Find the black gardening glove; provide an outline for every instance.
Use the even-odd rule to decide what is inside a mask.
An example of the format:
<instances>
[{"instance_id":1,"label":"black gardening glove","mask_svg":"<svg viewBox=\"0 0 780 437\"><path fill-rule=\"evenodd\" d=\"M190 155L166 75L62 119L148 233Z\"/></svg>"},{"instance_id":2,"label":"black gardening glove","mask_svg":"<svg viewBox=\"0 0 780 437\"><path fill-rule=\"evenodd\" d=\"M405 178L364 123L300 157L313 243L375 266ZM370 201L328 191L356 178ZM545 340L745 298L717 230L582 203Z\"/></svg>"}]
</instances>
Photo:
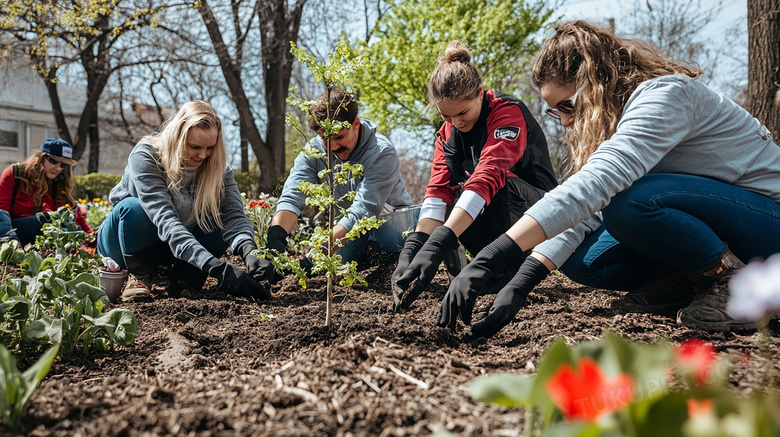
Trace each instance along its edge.
<instances>
[{"instance_id":1,"label":"black gardening glove","mask_svg":"<svg viewBox=\"0 0 780 437\"><path fill-rule=\"evenodd\" d=\"M452 282L442 302L436 321L437 326L446 327L455 330L458 314L466 325L470 324L474 305L476 300L486 289L492 277L497 274L503 274L508 265L516 263L524 257L523 250L506 234L502 234L494 241L481 250L473 260L461 272Z\"/></svg>"},{"instance_id":2,"label":"black gardening glove","mask_svg":"<svg viewBox=\"0 0 780 437\"><path fill-rule=\"evenodd\" d=\"M280 254L286 252L287 239L289 234L287 232L281 225L273 225L268 228L266 236L266 249L273 250ZM275 270L272 264L269 263L269 267L264 268L263 271L264 278L273 284L277 283L285 277L285 273Z\"/></svg>"},{"instance_id":3,"label":"black gardening glove","mask_svg":"<svg viewBox=\"0 0 780 437\"><path fill-rule=\"evenodd\" d=\"M491 306L488 310L477 315L478 321L471 327L471 331L464 335L464 340L471 341L483 337L491 337L499 331L513 319L525 302L528 295L534 287L543 281L550 272L544 264L533 257L528 257L511 281L503 288L499 292Z\"/></svg>"},{"instance_id":4,"label":"black gardening glove","mask_svg":"<svg viewBox=\"0 0 780 437\"><path fill-rule=\"evenodd\" d=\"M422 246L405 271L395 282L401 289L407 290L413 281L417 280L400 303L400 308L405 310L408 309L424 288L428 286L433 279L438 268L448 251L452 250L457 247L458 239L454 232L449 228L443 225L435 228L426 242Z\"/></svg>"},{"instance_id":5,"label":"black gardening glove","mask_svg":"<svg viewBox=\"0 0 780 437\"><path fill-rule=\"evenodd\" d=\"M406 270L411 262L430 236L426 233L417 231L409 234L405 241L404 246L399 255L397 266L391 277L391 286L394 300L393 307L394 312L400 309L401 302L401 298L403 294L403 289L397 283L398 280Z\"/></svg>"},{"instance_id":6,"label":"black gardening glove","mask_svg":"<svg viewBox=\"0 0 780 437\"><path fill-rule=\"evenodd\" d=\"M257 249L257 247L253 240L243 240L236 249L236 252L243 260L247 268L248 273L257 280L265 280L272 281L275 276L274 268L270 261L256 256L251 253Z\"/></svg>"},{"instance_id":7,"label":"black gardening glove","mask_svg":"<svg viewBox=\"0 0 780 437\"><path fill-rule=\"evenodd\" d=\"M50 215L46 212L39 212L35 214L35 216L42 225L44 224L51 223L52 221Z\"/></svg>"},{"instance_id":8,"label":"black gardening glove","mask_svg":"<svg viewBox=\"0 0 780 437\"><path fill-rule=\"evenodd\" d=\"M236 296L249 298L255 300L269 300L272 296L270 292L245 271L241 268L232 264L227 263L216 258L212 258L203 268L210 276L218 279L218 289L228 294Z\"/></svg>"},{"instance_id":9,"label":"black gardening glove","mask_svg":"<svg viewBox=\"0 0 780 437\"><path fill-rule=\"evenodd\" d=\"M274 250L278 253L284 253L286 249L288 234L282 226L278 225L273 225L269 227L267 233L266 244L266 248L269 249Z\"/></svg>"}]
</instances>

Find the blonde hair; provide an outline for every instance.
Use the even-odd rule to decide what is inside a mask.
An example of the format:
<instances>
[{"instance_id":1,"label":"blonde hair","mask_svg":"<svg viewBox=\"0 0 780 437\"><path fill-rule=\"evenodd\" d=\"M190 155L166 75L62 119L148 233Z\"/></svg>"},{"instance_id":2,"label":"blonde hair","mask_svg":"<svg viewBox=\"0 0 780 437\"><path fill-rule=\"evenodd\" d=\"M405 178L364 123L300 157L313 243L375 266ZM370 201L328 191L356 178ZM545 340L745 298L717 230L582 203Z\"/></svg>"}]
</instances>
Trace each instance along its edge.
<instances>
[{"instance_id":1,"label":"blonde hair","mask_svg":"<svg viewBox=\"0 0 780 437\"><path fill-rule=\"evenodd\" d=\"M547 84L563 87L574 86L579 92L576 105L573 128L568 130L565 137L571 151L572 160L570 164L573 171L579 170L600 145L614 134L628 98L643 81L666 75L686 75L696 79L703 72L692 64L688 65L668 58L653 46L643 41L618 37L609 30L581 20L557 24L553 29L555 34L543 42L534 64L532 74L533 83L539 88Z\"/></svg>"},{"instance_id":2,"label":"blonde hair","mask_svg":"<svg viewBox=\"0 0 780 437\"><path fill-rule=\"evenodd\" d=\"M67 205L75 206L75 201L71 194L73 189L73 183L71 175L71 166L62 170L58 176L50 181L46 175L42 160L49 154L42 151L38 151L20 164L22 168L24 176L19 178L18 182L19 184L18 191L24 193L33 198L36 204L40 204L42 198L50 189L55 205Z\"/></svg>"},{"instance_id":3,"label":"blonde hair","mask_svg":"<svg viewBox=\"0 0 780 437\"><path fill-rule=\"evenodd\" d=\"M221 203L225 188L223 174L226 163L226 153L222 133L221 120L211 105L202 101L192 101L183 105L163 126L161 132L145 137L144 140L150 142L157 151L162 168L165 173L169 190L180 193L180 183L186 168L188 135L192 129L216 129L218 134L216 145L209 156L197 170L197 189L194 200L194 209L196 221L199 227L208 232L212 232L214 223L221 229L226 229L220 218Z\"/></svg>"},{"instance_id":4,"label":"blonde hair","mask_svg":"<svg viewBox=\"0 0 780 437\"><path fill-rule=\"evenodd\" d=\"M428 110L432 110L434 106L442 101L461 100L471 100L481 96L482 90L482 77L478 70L471 62L471 55L468 49L456 39L448 44L442 57L438 58L438 64L431 74L428 86L428 97L429 101Z\"/></svg>"}]
</instances>

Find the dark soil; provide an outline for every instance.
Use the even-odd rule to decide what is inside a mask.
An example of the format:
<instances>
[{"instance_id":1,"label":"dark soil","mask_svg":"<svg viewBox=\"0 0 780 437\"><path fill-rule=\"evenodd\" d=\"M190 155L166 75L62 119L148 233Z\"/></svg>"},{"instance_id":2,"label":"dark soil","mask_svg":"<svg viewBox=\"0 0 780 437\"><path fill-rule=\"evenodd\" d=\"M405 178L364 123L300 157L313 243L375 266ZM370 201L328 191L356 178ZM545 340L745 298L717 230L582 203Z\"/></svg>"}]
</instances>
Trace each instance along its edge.
<instances>
[{"instance_id":1,"label":"dark soil","mask_svg":"<svg viewBox=\"0 0 780 437\"><path fill-rule=\"evenodd\" d=\"M16 433L0 428L1 435L64 436L153 436L160 435L219 436L247 435L258 436L382 436L427 435L442 429L466 436L517 435L523 412L473 402L464 391L465 384L479 376L500 371L531 373L544 350L557 335L571 342L599 339L606 327L636 340L652 341L664 338L679 341L694 336L713 342L721 353L738 358L729 379L737 392L748 393L759 386L766 360L759 353L759 335L711 334L681 328L670 318L641 314L619 314L608 305L621 293L579 286L560 275L552 275L535 290L515 321L492 339L462 344L460 335L435 326L434 320L449 281L442 271L408 313L391 314L390 276L393 263L363 271L369 284L365 289L337 288L332 326L325 327L325 279L313 278L307 290L301 290L293 277L273 286L274 300L260 305L219 293L212 279L194 298L169 298L164 290L166 282L161 276L154 302L123 305L134 311L139 323L135 345L110 352L60 357L33 396L30 409ZM773 361L778 368L780 327L773 322ZM488 304L492 297L481 298L476 307Z\"/></svg>"}]
</instances>

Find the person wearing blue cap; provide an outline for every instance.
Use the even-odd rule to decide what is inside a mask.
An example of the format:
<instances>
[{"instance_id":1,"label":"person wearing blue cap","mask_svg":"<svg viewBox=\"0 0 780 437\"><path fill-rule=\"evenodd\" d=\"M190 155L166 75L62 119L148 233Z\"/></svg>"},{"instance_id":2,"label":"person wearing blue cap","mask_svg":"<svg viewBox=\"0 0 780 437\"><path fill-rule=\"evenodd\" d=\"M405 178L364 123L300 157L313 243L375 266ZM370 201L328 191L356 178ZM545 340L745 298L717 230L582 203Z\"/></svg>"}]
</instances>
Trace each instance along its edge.
<instances>
[{"instance_id":1,"label":"person wearing blue cap","mask_svg":"<svg viewBox=\"0 0 780 437\"><path fill-rule=\"evenodd\" d=\"M0 238L17 240L23 245L33 242L40 233L42 225L49 220L47 213L63 206L77 204L72 196L73 185L71 169L77 162L73 158L73 148L71 144L61 139L48 139L41 145L40 150L22 162L13 164L5 169L0 176ZM84 231L91 232L82 210L77 209L76 222Z\"/></svg>"}]
</instances>

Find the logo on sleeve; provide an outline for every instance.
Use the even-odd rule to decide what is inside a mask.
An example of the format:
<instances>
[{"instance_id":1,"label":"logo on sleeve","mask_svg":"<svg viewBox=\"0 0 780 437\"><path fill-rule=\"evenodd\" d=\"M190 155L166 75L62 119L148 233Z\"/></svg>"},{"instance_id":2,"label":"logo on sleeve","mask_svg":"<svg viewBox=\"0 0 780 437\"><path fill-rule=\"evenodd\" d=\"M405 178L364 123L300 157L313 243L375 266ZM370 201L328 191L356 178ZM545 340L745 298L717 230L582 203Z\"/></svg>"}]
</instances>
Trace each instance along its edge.
<instances>
[{"instance_id":1,"label":"logo on sleeve","mask_svg":"<svg viewBox=\"0 0 780 437\"><path fill-rule=\"evenodd\" d=\"M511 141L515 140L518 136L520 131L520 127L510 126L502 127L495 129L494 134L494 139L501 139Z\"/></svg>"}]
</instances>

